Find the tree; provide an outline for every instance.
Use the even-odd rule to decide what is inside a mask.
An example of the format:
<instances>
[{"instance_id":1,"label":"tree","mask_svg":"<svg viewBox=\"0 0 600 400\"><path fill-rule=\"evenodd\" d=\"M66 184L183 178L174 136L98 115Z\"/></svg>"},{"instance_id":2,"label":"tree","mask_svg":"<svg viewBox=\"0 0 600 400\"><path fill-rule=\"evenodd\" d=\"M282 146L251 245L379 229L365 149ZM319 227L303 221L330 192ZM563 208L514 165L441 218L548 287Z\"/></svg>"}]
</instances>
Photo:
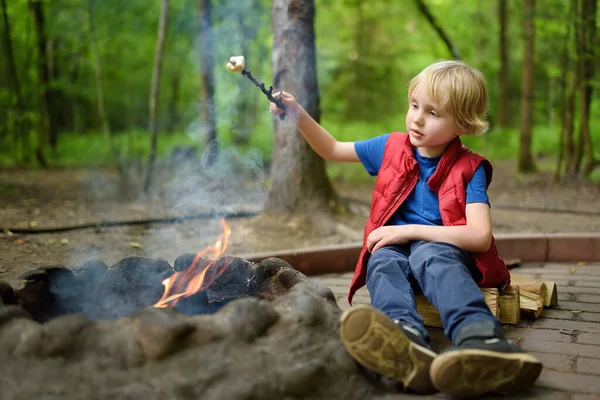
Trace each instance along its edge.
<instances>
[{"instance_id":1,"label":"tree","mask_svg":"<svg viewBox=\"0 0 600 400\"><path fill-rule=\"evenodd\" d=\"M118 151L114 144L111 130L109 120L107 116L105 105L103 83L102 66L100 58L95 33L95 28L93 14L93 0L88 0L88 14L89 36L94 63L96 90L98 116L100 120L106 143L110 150L117 169L122 180L127 180L127 177L125 169L121 162Z\"/></svg>"},{"instance_id":2,"label":"tree","mask_svg":"<svg viewBox=\"0 0 600 400\"><path fill-rule=\"evenodd\" d=\"M461 59L459 52L457 48L453 43L443 28L439 24L423 0L415 0L417 4L419 10L440 37L448 49L448 50L454 59Z\"/></svg>"},{"instance_id":3,"label":"tree","mask_svg":"<svg viewBox=\"0 0 600 400\"><path fill-rule=\"evenodd\" d=\"M594 60L596 48L596 28L595 23L597 7L595 0L582 0L572 2L572 10L575 32L574 38L576 58L575 66L567 97L564 127L564 135L566 142L564 176L570 179L579 174L587 177L599 163L595 158L589 123L594 73ZM579 136L575 137L576 103L579 103ZM585 152L586 162L582 169L583 158ZM579 94L579 102L576 101Z\"/></svg>"},{"instance_id":4,"label":"tree","mask_svg":"<svg viewBox=\"0 0 600 400\"><path fill-rule=\"evenodd\" d=\"M33 17L36 35L37 47L37 71L40 94L40 115L38 133L38 145L36 150L36 154L38 161L43 167L47 166L43 151L46 144L50 138L55 137L53 118L51 114L51 100L49 88L50 80L48 65L47 46L47 41L45 28L44 5L40 0L31 0L29 6Z\"/></svg>"},{"instance_id":5,"label":"tree","mask_svg":"<svg viewBox=\"0 0 600 400\"><path fill-rule=\"evenodd\" d=\"M198 0L198 6L200 21L200 54L201 76L201 85L202 89L201 96L203 125L205 133L205 159L208 165L212 165L216 160L218 152L214 92L215 92L214 67L214 54L212 18L211 15L212 5L211 0Z\"/></svg>"},{"instance_id":6,"label":"tree","mask_svg":"<svg viewBox=\"0 0 600 400\"><path fill-rule=\"evenodd\" d=\"M524 11L524 27L523 31L524 45L522 72L521 99L521 109L520 142L518 164L518 170L521 172L530 172L536 169L535 163L532 152L532 137L533 99L535 60L534 54L535 32L534 24L535 18L535 0L525 0Z\"/></svg>"},{"instance_id":7,"label":"tree","mask_svg":"<svg viewBox=\"0 0 600 400\"><path fill-rule=\"evenodd\" d=\"M596 24L597 0L582 0L580 12L580 19L578 39L578 61L581 79L580 94L580 140L583 144L585 150L586 162L582 171L584 176L588 176L599 163L594 156L594 150L589 123L592 97L594 73L594 62L596 46Z\"/></svg>"},{"instance_id":8,"label":"tree","mask_svg":"<svg viewBox=\"0 0 600 400\"><path fill-rule=\"evenodd\" d=\"M571 30L573 23L573 17L576 10L576 3L572 3L569 12L566 17L566 26L561 61L561 70L559 82L559 112L561 127L558 148L558 157L555 172L555 180L560 181L563 169L563 162L569 168L569 159L573 152L573 136L574 114L574 99L577 75L570 73L571 66L570 54ZM571 76L571 83L568 82Z\"/></svg>"},{"instance_id":9,"label":"tree","mask_svg":"<svg viewBox=\"0 0 600 400\"><path fill-rule=\"evenodd\" d=\"M151 183L154 163L156 155L157 139L158 132L157 123L157 113L160 85L161 71L167 23L169 0L162 0L161 5L161 10L158 24L156 49L149 102L149 123L150 145L146 175L144 186L144 191L148 193Z\"/></svg>"},{"instance_id":10,"label":"tree","mask_svg":"<svg viewBox=\"0 0 600 400\"><path fill-rule=\"evenodd\" d=\"M22 153L25 157L28 151L29 125L26 118L26 108L23 99L20 82L15 63L11 33L10 23L7 10L6 0L0 0L2 11L4 29L3 42L2 46L4 53L4 58L6 62L7 76L11 91L16 103L15 130L14 140L17 144L21 139Z\"/></svg>"},{"instance_id":11,"label":"tree","mask_svg":"<svg viewBox=\"0 0 600 400\"><path fill-rule=\"evenodd\" d=\"M497 118L498 127L499 126L504 128L508 126L508 115L507 111L508 103L508 86L509 72L508 43L507 30L508 26L507 9L507 0L498 0L499 39L499 50L500 66L498 76L498 95Z\"/></svg>"},{"instance_id":12,"label":"tree","mask_svg":"<svg viewBox=\"0 0 600 400\"><path fill-rule=\"evenodd\" d=\"M274 134L273 157L271 169L272 182L265 209L267 213L315 212L315 210L329 210L332 204L336 204L336 195L326 173L325 162L309 146L302 136L295 124L276 118L274 124ZM294 94L299 102L316 121L320 120L319 93L317 78L314 22L315 8L313 0L274 0L272 4L273 60L274 86Z\"/></svg>"}]
</instances>

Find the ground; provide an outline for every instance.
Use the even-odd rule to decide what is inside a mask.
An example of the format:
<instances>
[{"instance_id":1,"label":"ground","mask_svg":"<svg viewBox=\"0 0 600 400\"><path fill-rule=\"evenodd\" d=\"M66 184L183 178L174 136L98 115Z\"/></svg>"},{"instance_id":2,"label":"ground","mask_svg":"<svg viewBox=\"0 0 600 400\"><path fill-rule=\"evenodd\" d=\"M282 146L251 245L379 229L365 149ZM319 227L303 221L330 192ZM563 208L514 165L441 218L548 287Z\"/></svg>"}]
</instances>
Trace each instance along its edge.
<instances>
[{"instance_id":1,"label":"ground","mask_svg":"<svg viewBox=\"0 0 600 400\"><path fill-rule=\"evenodd\" d=\"M176 223L155 223L144 225L129 225L38 234L18 234L4 231L13 228L44 228L87 223L178 217L214 210L236 211L243 210L258 211L264 198L264 186L251 196L243 192L245 186L256 192L256 187L245 182L234 192L227 192L227 181L210 189L219 192L220 196L211 195L212 205L202 203L207 191L202 188L186 189L186 195L196 200L184 208L173 194L173 186L153 196L131 196L131 191L119 184L116 176L103 170L77 170L69 169L35 170L7 169L0 172L0 229L4 232L0 233L0 279L12 280L22 271L34 266L57 264L73 266L90 257L98 257L110 265L128 255L138 255L164 259L171 263L181 253L194 253L215 242L222 230L217 219L191 219ZM517 174L512 161L495 164L494 180L489 192L495 233L518 232L600 232L600 185L583 182L556 184L551 173L541 172L525 176ZM284 249L360 242L369 209L370 196L374 181L361 184L334 182L337 191L354 212L331 219L322 219L319 210L307 217L283 217L279 220L267 220L254 217L226 219L232 230L227 253L238 255ZM309 224L311 218L328 223Z\"/></svg>"}]
</instances>

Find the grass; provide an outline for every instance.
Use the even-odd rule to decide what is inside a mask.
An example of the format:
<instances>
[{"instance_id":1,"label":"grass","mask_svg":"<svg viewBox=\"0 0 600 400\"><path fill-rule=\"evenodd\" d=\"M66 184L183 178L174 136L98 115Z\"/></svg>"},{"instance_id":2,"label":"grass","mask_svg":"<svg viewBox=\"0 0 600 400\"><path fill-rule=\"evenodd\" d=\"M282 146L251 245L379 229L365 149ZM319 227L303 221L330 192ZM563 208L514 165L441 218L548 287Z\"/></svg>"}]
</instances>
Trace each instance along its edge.
<instances>
[{"instance_id":1,"label":"grass","mask_svg":"<svg viewBox=\"0 0 600 400\"><path fill-rule=\"evenodd\" d=\"M112 164L112 157L102 133L89 133L85 134L63 133L60 138L58 146L54 151L48 151L46 155L51 166L76 168L94 166L103 166ZM463 137L463 141L470 149L483 155L492 161L515 159L519 148L519 129L493 129L482 136ZM322 121L324 127L340 141L350 141L363 140L395 130L400 130L404 125L403 117L399 119L376 122L348 122L326 119ZM113 140L122 158L146 161L149 147L149 137L147 131L128 131L115 134ZM258 124L248 138L248 144L236 148L241 154L249 150L259 151L266 163L270 162L272 150L272 128L270 118L263 118ZM556 159L558 152L558 126L535 126L533 136L533 150L536 155L542 155L550 159ZM157 150L159 157L168 157L177 147L202 147L201 138L185 133L159 134ZM360 163L330 163L326 167L331 178L354 182L366 181L369 177ZM5 149L0 149L0 167L18 165L18 157ZM234 139L226 127L221 127L218 133L220 147L231 147ZM593 143L600 143L600 121L592 121ZM596 170L590 178L594 181L600 181L600 171ZM596 156L600 159L600 146L596 146Z\"/></svg>"}]
</instances>

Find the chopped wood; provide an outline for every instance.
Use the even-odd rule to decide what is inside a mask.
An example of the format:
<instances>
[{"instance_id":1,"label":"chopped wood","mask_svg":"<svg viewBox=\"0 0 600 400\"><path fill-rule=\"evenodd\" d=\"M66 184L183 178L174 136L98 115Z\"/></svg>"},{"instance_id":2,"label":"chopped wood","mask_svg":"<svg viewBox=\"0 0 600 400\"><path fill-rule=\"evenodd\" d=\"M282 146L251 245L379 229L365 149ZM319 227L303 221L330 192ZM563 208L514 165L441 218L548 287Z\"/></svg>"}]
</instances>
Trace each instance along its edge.
<instances>
[{"instance_id":1,"label":"chopped wood","mask_svg":"<svg viewBox=\"0 0 600 400\"><path fill-rule=\"evenodd\" d=\"M558 299L557 286L555 282L551 281L544 281L545 284L547 289L545 297L543 297L544 302L544 306L554 306L558 304Z\"/></svg>"},{"instance_id":2,"label":"chopped wood","mask_svg":"<svg viewBox=\"0 0 600 400\"><path fill-rule=\"evenodd\" d=\"M416 297L417 312L423 317L425 326L439 328L443 327L440 315L437 309L427 300L423 294L418 294ZM498 290L494 288L483 288L481 290L484 295L485 301L493 315L499 317L499 303L498 299L499 297Z\"/></svg>"},{"instance_id":3,"label":"chopped wood","mask_svg":"<svg viewBox=\"0 0 600 400\"><path fill-rule=\"evenodd\" d=\"M541 280L516 274L511 274L511 284L514 286L520 286L522 290L540 295L544 302L544 306L553 306L558 304L557 288L555 283L551 281Z\"/></svg>"},{"instance_id":4,"label":"chopped wood","mask_svg":"<svg viewBox=\"0 0 600 400\"><path fill-rule=\"evenodd\" d=\"M514 285L509 286L500 292L496 289L492 288L482 288L481 290L484 295L485 300L491 312L500 319L501 323L506 324L514 325L519 323L521 319L537 319L543 310L544 304L544 298L540 294L546 296L553 291L556 298L555 284L549 281L543 282L525 277L517 277L517 279L512 279ZM427 300L423 294L418 294L416 298L417 310L424 319L425 326L432 327L443 327L440 315L437 309ZM549 283L554 290L548 290ZM526 288L531 289L531 291L524 289Z\"/></svg>"},{"instance_id":5,"label":"chopped wood","mask_svg":"<svg viewBox=\"0 0 600 400\"><path fill-rule=\"evenodd\" d=\"M440 315L438 311L426 298L423 294L418 294L416 297L417 312L423 317L425 326L432 327L442 328L443 326Z\"/></svg>"},{"instance_id":6,"label":"chopped wood","mask_svg":"<svg viewBox=\"0 0 600 400\"><path fill-rule=\"evenodd\" d=\"M499 303L499 294L498 289L494 288L482 288L481 290L484 295L485 300L490 310L494 316L499 317L499 310L500 312Z\"/></svg>"},{"instance_id":7,"label":"chopped wood","mask_svg":"<svg viewBox=\"0 0 600 400\"><path fill-rule=\"evenodd\" d=\"M521 321L520 302L520 290L519 286L509 286L501 291L498 298L499 304L499 317L502 323L507 324L517 324Z\"/></svg>"},{"instance_id":8,"label":"chopped wood","mask_svg":"<svg viewBox=\"0 0 600 400\"><path fill-rule=\"evenodd\" d=\"M544 301L540 295L522 290L520 292L520 303L521 317L524 319L537 319L541 314L543 310L544 305Z\"/></svg>"}]
</instances>

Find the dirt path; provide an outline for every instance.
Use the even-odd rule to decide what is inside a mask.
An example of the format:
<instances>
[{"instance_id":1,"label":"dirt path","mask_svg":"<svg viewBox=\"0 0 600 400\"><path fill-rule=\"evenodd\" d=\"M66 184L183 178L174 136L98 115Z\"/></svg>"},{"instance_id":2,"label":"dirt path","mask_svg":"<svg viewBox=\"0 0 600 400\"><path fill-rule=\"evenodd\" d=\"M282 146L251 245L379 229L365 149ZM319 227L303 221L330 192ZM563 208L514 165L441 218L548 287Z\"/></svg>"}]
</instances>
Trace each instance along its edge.
<instances>
[{"instance_id":1,"label":"dirt path","mask_svg":"<svg viewBox=\"0 0 600 400\"><path fill-rule=\"evenodd\" d=\"M0 175L0 227L52 227L101 221L117 221L190 215L222 208L230 212L243 209L259 211L264 199L264 191L243 182L235 191L223 194L223 187L214 189L218 196L187 189L186 196L193 201L182 204L169 188L149 198L132 197L126 188L118 186L116 177L101 170L2 170ZM30 235L0 233L0 279L13 279L22 271L33 266L56 264L72 266L89 257L99 257L109 265L128 255L139 255L164 259L172 263L178 255L188 252L195 253L205 246L213 243L222 230L217 219L207 220L190 220L179 223L127 226ZM600 232L600 186L581 182L558 186L549 174L541 173L525 177L516 176L511 162L495 165L495 177L490 192L495 233L506 232ZM291 218L269 225L257 223L254 217L228 220L232 233L227 254L243 254L283 249L360 242L374 181L362 184L336 183L337 190L349 203L355 214L337 218L325 227L310 229L305 218ZM535 212L532 208L562 210L566 212ZM524 209L506 209L510 207L519 207Z\"/></svg>"}]
</instances>

